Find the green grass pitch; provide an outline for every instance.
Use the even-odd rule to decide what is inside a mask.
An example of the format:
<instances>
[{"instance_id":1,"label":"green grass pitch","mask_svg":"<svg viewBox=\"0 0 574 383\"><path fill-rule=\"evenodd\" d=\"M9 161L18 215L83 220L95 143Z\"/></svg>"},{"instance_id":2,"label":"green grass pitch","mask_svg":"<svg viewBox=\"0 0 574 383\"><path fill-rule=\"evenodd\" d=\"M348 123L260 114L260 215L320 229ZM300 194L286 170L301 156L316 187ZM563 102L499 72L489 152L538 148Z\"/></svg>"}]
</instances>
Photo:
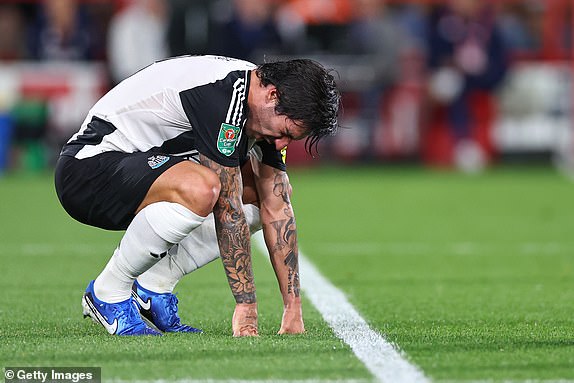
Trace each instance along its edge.
<instances>
[{"instance_id":1,"label":"green grass pitch","mask_svg":"<svg viewBox=\"0 0 574 383\"><path fill-rule=\"evenodd\" d=\"M547 169L518 168L493 170L477 176L466 176L455 173L393 168L318 168L291 171L301 251L344 293L369 324L395 345L434 382L574 380L574 183ZM122 234L87 227L70 219L59 206L50 176L7 175L0 179L0 366L101 366L104 380L211 380L370 380L372 376L346 345L337 339L308 301L303 301L307 333L299 336L276 336L281 316L281 300L269 262L258 253L254 259L260 318L260 338L235 339L230 336L233 301L218 260L183 280L177 287L183 321L204 329L205 334L136 338L112 337L81 315L80 299L85 286L103 268Z\"/></svg>"}]
</instances>

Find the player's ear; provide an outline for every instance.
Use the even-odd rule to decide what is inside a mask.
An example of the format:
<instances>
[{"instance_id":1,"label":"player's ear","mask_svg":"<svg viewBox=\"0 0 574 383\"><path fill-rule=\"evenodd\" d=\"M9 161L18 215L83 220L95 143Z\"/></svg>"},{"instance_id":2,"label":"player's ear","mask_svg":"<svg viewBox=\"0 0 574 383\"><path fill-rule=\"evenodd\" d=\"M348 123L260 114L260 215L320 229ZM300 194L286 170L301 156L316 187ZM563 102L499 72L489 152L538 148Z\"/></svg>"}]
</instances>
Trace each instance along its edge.
<instances>
[{"instance_id":1,"label":"player's ear","mask_svg":"<svg viewBox=\"0 0 574 383\"><path fill-rule=\"evenodd\" d=\"M278 93L277 89L274 85L270 84L267 88L267 99L266 101L270 103L277 103L278 99Z\"/></svg>"}]
</instances>

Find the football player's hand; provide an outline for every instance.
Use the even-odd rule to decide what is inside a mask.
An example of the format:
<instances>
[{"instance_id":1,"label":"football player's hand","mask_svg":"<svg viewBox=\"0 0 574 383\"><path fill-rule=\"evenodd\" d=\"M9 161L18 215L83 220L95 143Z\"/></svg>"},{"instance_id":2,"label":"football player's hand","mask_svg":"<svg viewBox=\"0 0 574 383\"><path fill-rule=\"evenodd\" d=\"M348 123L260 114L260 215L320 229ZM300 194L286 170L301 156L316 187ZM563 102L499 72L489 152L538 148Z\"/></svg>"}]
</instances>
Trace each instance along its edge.
<instances>
[{"instance_id":1,"label":"football player's hand","mask_svg":"<svg viewBox=\"0 0 574 383\"><path fill-rule=\"evenodd\" d=\"M249 304L245 303L240 303L236 305L232 320L232 328L234 337L248 336L258 336L258 324L257 303L253 303Z\"/></svg>"},{"instance_id":2,"label":"football player's hand","mask_svg":"<svg viewBox=\"0 0 574 383\"><path fill-rule=\"evenodd\" d=\"M286 305L284 309L280 331L279 329L278 334L300 334L305 332L304 324L302 316L302 311L301 306L299 301L299 304L290 305Z\"/></svg>"}]
</instances>

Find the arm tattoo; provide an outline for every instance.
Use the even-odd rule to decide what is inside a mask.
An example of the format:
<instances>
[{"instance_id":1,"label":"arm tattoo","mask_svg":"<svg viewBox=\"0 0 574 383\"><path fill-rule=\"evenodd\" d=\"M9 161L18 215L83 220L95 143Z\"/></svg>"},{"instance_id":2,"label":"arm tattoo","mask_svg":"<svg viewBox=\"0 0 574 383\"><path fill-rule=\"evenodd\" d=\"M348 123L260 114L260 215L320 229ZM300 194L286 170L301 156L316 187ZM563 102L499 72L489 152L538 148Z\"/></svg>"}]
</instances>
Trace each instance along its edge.
<instances>
[{"instance_id":1,"label":"arm tattoo","mask_svg":"<svg viewBox=\"0 0 574 383\"><path fill-rule=\"evenodd\" d=\"M288 190L289 186L285 173L276 169L275 172L273 191L274 195L281 198L286 205L283 211L285 219L276 220L270 223L276 233L276 241L273 245L273 251L280 251L286 248L286 253L283 262L288 269L288 276L287 293L294 294L297 298L300 294L299 270L298 265L298 252L297 235L295 219L291 206Z\"/></svg>"},{"instance_id":2,"label":"arm tattoo","mask_svg":"<svg viewBox=\"0 0 574 383\"><path fill-rule=\"evenodd\" d=\"M279 197L288 205L290 205L290 200L289 195L287 189L288 187L286 177L284 173L276 169L273 170L275 174L274 179L273 194L278 197Z\"/></svg>"},{"instance_id":3,"label":"arm tattoo","mask_svg":"<svg viewBox=\"0 0 574 383\"><path fill-rule=\"evenodd\" d=\"M213 170L219 177L221 184L221 192L213 210L216 230L221 257L230 287L237 303L256 303L255 287L251 260L250 237L249 228L245 219L241 202L242 191L240 169L231 167L224 167L204 156L200 155L201 164Z\"/></svg>"},{"instance_id":4,"label":"arm tattoo","mask_svg":"<svg viewBox=\"0 0 574 383\"><path fill-rule=\"evenodd\" d=\"M276 221L271 222L271 223L276 232L276 242L273 247L276 251L282 250L287 244L288 243L283 240L282 233L282 229L284 225L287 220L278 220Z\"/></svg>"}]
</instances>

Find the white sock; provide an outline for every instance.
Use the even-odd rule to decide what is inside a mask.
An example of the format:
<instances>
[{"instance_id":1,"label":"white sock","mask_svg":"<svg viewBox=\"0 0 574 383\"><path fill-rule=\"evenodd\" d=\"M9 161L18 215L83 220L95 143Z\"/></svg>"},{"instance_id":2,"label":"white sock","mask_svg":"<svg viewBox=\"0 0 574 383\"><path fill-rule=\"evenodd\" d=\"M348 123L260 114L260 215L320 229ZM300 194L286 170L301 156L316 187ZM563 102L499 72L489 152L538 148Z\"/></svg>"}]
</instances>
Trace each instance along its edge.
<instances>
[{"instance_id":1,"label":"white sock","mask_svg":"<svg viewBox=\"0 0 574 383\"><path fill-rule=\"evenodd\" d=\"M159 261L173 245L185 238L192 230L200 225L205 219L180 204L168 202L159 202L147 206L138 213L128 227L119 245L109 262L94 282L94 291L97 298L108 303L115 303L123 301L130 297L132 284L135 279Z\"/></svg>"},{"instance_id":2,"label":"white sock","mask_svg":"<svg viewBox=\"0 0 574 383\"><path fill-rule=\"evenodd\" d=\"M139 284L146 289L159 293L171 293L181 278L186 275L218 258L220 254L215 231L215 226L213 214L210 214L201 225L180 242L169 250L168 255L154 265L148 270L137 278ZM261 229L261 222L258 208L254 205L243 205L245 215L252 234Z\"/></svg>"}]
</instances>

